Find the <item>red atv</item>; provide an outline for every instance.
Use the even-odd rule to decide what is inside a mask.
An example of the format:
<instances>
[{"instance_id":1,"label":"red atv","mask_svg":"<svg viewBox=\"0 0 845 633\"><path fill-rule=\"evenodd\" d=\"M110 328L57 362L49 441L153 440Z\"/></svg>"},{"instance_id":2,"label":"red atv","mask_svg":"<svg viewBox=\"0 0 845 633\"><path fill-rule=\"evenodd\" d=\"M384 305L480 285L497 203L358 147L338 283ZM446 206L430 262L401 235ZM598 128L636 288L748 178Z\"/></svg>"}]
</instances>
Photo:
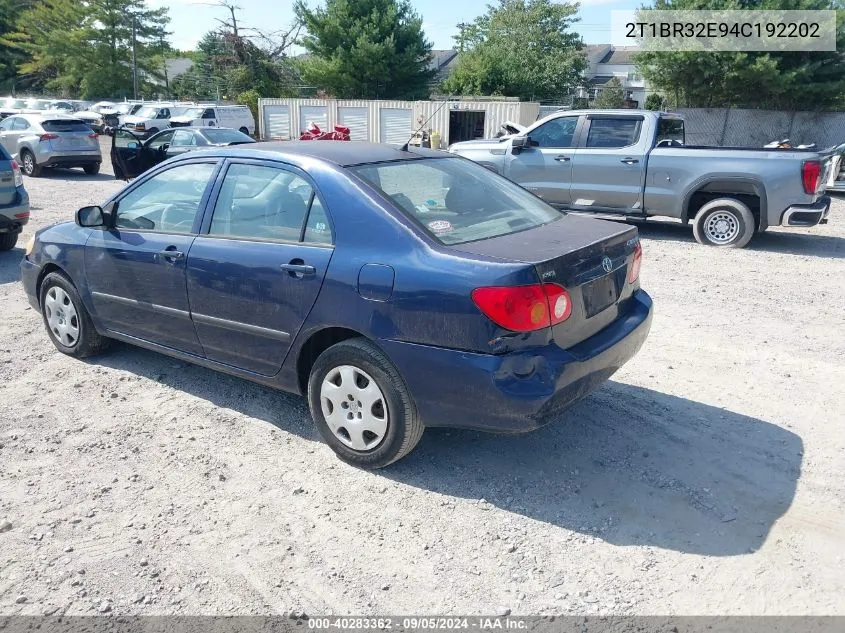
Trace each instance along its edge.
<instances>
[{"instance_id":1,"label":"red atv","mask_svg":"<svg viewBox=\"0 0 845 633\"><path fill-rule=\"evenodd\" d=\"M314 122L310 122L306 131L302 132L298 140L329 140L350 141L350 128L342 125L334 125L334 131L329 131L323 132Z\"/></svg>"}]
</instances>

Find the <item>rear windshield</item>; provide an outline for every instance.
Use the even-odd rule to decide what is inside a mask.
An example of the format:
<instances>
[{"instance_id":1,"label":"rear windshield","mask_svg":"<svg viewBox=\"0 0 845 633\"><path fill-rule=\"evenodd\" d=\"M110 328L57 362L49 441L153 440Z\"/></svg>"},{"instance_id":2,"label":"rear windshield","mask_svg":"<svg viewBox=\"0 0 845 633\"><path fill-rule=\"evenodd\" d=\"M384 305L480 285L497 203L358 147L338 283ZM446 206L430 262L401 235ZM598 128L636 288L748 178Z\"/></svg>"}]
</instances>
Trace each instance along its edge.
<instances>
[{"instance_id":1,"label":"rear windshield","mask_svg":"<svg viewBox=\"0 0 845 633\"><path fill-rule=\"evenodd\" d=\"M220 128L211 129L205 128L202 133L211 144L236 143L245 143L254 141L250 137L237 130Z\"/></svg>"},{"instance_id":2,"label":"rear windshield","mask_svg":"<svg viewBox=\"0 0 845 633\"><path fill-rule=\"evenodd\" d=\"M532 194L481 166L460 158L424 159L364 165L351 168L353 172L383 192L399 208L443 244L457 244L485 239L526 230L558 220L562 215Z\"/></svg>"},{"instance_id":3,"label":"rear windshield","mask_svg":"<svg viewBox=\"0 0 845 633\"><path fill-rule=\"evenodd\" d=\"M41 127L47 132L90 132L91 130L88 125L78 120L46 120L41 123Z\"/></svg>"}]
</instances>

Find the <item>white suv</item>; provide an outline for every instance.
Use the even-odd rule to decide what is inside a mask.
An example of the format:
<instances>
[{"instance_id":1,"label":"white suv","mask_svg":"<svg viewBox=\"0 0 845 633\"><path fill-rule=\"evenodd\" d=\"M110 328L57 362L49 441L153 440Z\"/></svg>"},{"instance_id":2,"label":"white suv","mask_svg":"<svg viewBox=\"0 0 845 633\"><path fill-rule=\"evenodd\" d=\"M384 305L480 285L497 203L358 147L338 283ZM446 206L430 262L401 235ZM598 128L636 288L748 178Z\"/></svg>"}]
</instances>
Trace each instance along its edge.
<instances>
[{"instance_id":1,"label":"white suv","mask_svg":"<svg viewBox=\"0 0 845 633\"><path fill-rule=\"evenodd\" d=\"M244 105L227 106L201 105L186 110L179 116L172 117L171 122L172 127L204 127L209 126L236 129L247 135L253 135L255 131L255 121L250 109Z\"/></svg>"}]
</instances>

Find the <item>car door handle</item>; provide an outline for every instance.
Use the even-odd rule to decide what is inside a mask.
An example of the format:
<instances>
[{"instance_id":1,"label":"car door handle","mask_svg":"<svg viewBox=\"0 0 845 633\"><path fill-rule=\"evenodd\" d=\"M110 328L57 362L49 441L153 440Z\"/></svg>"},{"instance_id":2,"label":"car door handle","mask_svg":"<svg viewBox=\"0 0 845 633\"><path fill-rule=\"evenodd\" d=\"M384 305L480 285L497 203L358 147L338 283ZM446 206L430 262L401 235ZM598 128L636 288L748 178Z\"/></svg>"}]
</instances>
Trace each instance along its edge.
<instances>
[{"instance_id":1,"label":"car door handle","mask_svg":"<svg viewBox=\"0 0 845 633\"><path fill-rule=\"evenodd\" d=\"M316 270L314 266L304 264L299 260L294 260L287 264L283 264L279 267L285 271L289 272L294 277L300 278L304 276L310 276L316 274Z\"/></svg>"},{"instance_id":2,"label":"car door handle","mask_svg":"<svg viewBox=\"0 0 845 633\"><path fill-rule=\"evenodd\" d=\"M563 155L559 155L554 158L554 160L561 162L566 162L570 161L570 157L568 156Z\"/></svg>"},{"instance_id":3,"label":"car door handle","mask_svg":"<svg viewBox=\"0 0 845 633\"><path fill-rule=\"evenodd\" d=\"M621 159L620 163L621 162L628 165L639 163L639 160L634 158L628 157Z\"/></svg>"},{"instance_id":4,"label":"car door handle","mask_svg":"<svg viewBox=\"0 0 845 633\"><path fill-rule=\"evenodd\" d=\"M159 252L160 256L166 259L175 261L184 258L184 253L181 251L173 249L166 249Z\"/></svg>"}]
</instances>

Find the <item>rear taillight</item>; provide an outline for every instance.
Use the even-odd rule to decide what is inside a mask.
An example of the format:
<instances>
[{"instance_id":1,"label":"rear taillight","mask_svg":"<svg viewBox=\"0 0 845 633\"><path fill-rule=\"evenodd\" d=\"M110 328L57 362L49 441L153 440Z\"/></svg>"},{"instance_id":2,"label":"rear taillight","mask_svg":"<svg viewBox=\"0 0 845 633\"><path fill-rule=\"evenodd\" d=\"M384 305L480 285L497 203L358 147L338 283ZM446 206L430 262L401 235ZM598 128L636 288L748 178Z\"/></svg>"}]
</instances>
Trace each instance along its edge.
<instances>
[{"instance_id":1,"label":"rear taillight","mask_svg":"<svg viewBox=\"0 0 845 633\"><path fill-rule=\"evenodd\" d=\"M39 137L40 141L47 141L57 139L60 137L57 134L47 133L43 134L42 133Z\"/></svg>"},{"instance_id":2,"label":"rear taillight","mask_svg":"<svg viewBox=\"0 0 845 633\"><path fill-rule=\"evenodd\" d=\"M817 160L812 160L808 161L804 161L802 165L802 172L801 172L804 191L808 194L813 194L817 191L821 174L821 163Z\"/></svg>"},{"instance_id":3,"label":"rear taillight","mask_svg":"<svg viewBox=\"0 0 845 633\"><path fill-rule=\"evenodd\" d=\"M11 160L11 166L13 171L14 177L14 182L16 187L23 186L23 179L21 170L19 164L15 160Z\"/></svg>"},{"instance_id":4,"label":"rear taillight","mask_svg":"<svg viewBox=\"0 0 845 633\"><path fill-rule=\"evenodd\" d=\"M512 331L527 332L536 330L565 321L570 315L572 310L571 299L565 288L556 284L548 283L522 286L502 287L484 287L473 290L472 299L482 313L498 325Z\"/></svg>"},{"instance_id":5,"label":"rear taillight","mask_svg":"<svg viewBox=\"0 0 845 633\"><path fill-rule=\"evenodd\" d=\"M643 251L640 241L638 241L635 247L631 264L628 270L628 274L627 279L628 283L634 283L639 277L641 266Z\"/></svg>"},{"instance_id":6,"label":"rear taillight","mask_svg":"<svg viewBox=\"0 0 845 633\"><path fill-rule=\"evenodd\" d=\"M93 133L88 134L88 138L93 139L98 139L99 135L95 132L91 132Z\"/></svg>"}]
</instances>

